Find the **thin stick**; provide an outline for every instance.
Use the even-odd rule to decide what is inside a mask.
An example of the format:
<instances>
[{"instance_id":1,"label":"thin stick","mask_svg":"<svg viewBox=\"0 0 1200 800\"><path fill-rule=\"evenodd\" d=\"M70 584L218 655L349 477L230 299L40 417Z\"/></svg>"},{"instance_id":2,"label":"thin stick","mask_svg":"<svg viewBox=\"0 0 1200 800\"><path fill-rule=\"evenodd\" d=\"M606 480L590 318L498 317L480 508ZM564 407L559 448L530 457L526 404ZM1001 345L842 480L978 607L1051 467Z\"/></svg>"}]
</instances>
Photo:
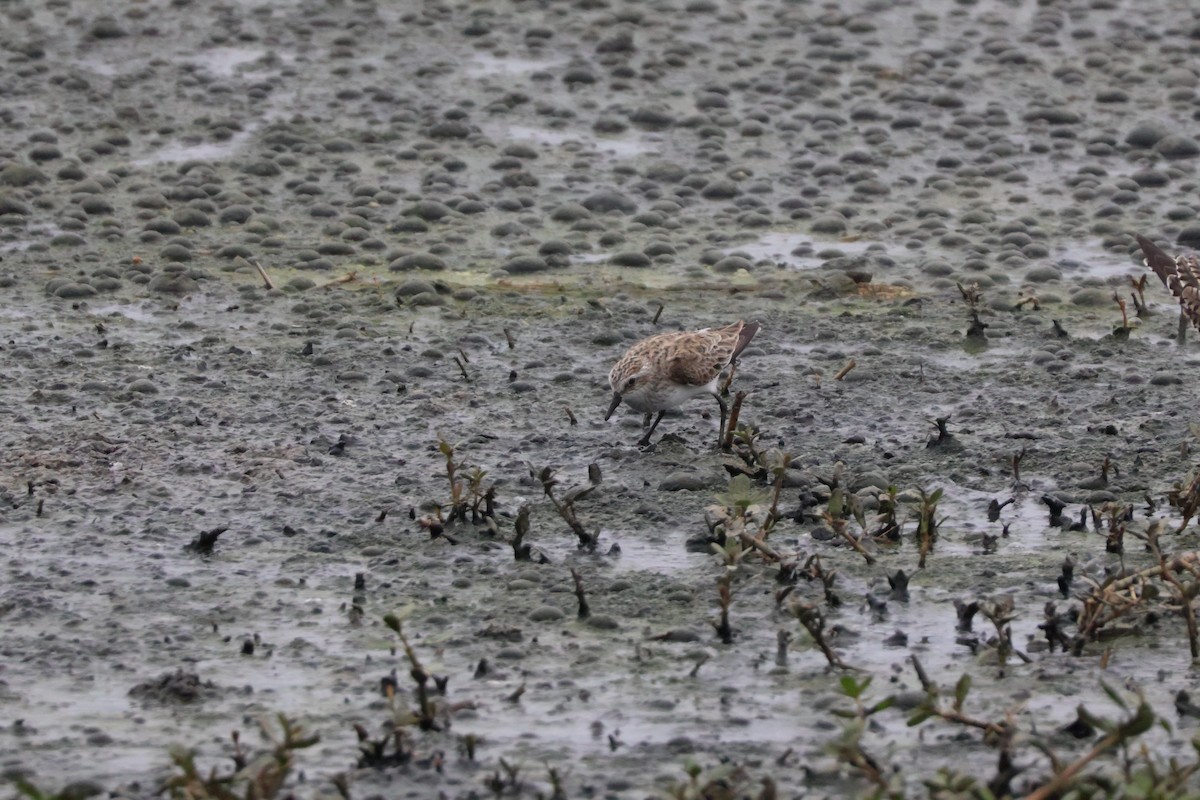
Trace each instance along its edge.
<instances>
[{"instance_id":1,"label":"thin stick","mask_svg":"<svg viewBox=\"0 0 1200 800\"><path fill-rule=\"evenodd\" d=\"M732 449L733 435L737 425L742 404L747 394L745 391L738 391L735 395L734 400L728 418L721 448L724 452L728 452Z\"/></svg>"},{"instance_id":2,"label":"thin stick","mask_svg":"<svg viewBox=\"0 0 1200 800\"><path fill-rule=\"evenodd\" d=\"M844 367L839 372L835 374L834 379L838 381L843 380L846 375L856 367L856 363L855 359L850 359Z\"/></svg>"},{"instance_id":3,"label":"thin stick","mask_svg":"<svg viewBox=\"0 0 1200 800\"><path fill-rule=\"evenodd\" d=\"M319 286L322 289L355 281L357 278L357 271L353 271L347 274L331 280Z\"/></svg>"},{"instance_id":4,"label":"thin stick","mask_svg":"<svg viewBox=\"0 0 1200 800\"><path fill-rule=\"evenodd\" d=\"M1057 794L1064 787L1090 762L1118 743L1121 739L1121 735L1115 732L1108 735L1094 746L1089 752L1054 776L1051 780L1026 796L1023 800L1044 800Z\"/></svg>"},{"instance_id":5,"label":"thin stick","mask_svg":"<svg viewBox=\"0 0 1200 800\"><path fill-rule=\"evenodd\" d=\"M271 290L276 288L273 282L265 270L261 265L257 259L250 262L258 272L264 284L264 288Z\"/></svg>"},{"instance_id":6,"label":"thin stick","mask_svg":"<svg viewBox=\"0 0 1200 800\"><path fill-rule=\"evenodd\" d=\"M572 568L570 571L574 582L575 592L578 602L578 610L577 615L579 619L586 619L590 614L590 609L586 599L584 588L581 575L576 569Z\"/></svg>"}]
</instances>

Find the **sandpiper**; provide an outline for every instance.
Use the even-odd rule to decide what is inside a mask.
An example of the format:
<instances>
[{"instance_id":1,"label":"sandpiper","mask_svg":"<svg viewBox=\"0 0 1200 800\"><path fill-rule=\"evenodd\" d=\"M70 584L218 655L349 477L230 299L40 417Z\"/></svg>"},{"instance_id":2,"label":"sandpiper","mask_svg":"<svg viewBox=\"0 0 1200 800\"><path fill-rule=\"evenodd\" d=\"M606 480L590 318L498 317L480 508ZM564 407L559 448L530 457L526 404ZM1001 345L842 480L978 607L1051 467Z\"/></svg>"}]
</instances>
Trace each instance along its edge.
<instances>
[{"instance_id":1,"label":"sandpiper","mask_svg":"<svg viewBox=\"0 0 1200 800\"><path fill-rule=\"evenodd\" d=\"M728 410L721 394L719 379L728 367L731 380L737 358L760 329L759 323L739 321L723 327L684 332L663 333L646 338L633 345L610 371L609 380L614 394L604 420L609 419L622 402L634 409L645 413L649 428L638 444L644 447L667 410L678 408L689 399L707 394L717 398L722 413L718 444L724 439ZM656 411L657 415L650 424L651 414Z\"/></svg>"},{"instance_id":2,"label":"sandpiper","mask_svg":"<svg viewBox=\"0 0 1200 800\"><path fill-rule=\"evenodd\" d=\"M1177 299L1181 307L1181 314L1178 339L1182 342L1185 337L1187 321L1200 331L1200 263L1194 253L1172 257L1142 235L1134 235L1144 254L1144 264L1156 273L1163 283Z\"/></svg>"}]
</instances>

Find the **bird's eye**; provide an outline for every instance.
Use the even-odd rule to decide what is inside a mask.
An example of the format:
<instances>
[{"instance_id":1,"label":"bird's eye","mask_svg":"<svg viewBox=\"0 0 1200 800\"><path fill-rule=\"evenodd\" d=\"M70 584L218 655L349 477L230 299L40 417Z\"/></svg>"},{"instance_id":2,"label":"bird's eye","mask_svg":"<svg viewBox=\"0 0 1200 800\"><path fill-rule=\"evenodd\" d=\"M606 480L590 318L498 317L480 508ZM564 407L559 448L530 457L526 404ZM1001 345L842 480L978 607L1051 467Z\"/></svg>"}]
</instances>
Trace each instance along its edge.
<instances>
[{"instance_id":1,"label":"bird's eye","mask_svg":"<svg viewBox=\"0 0 1200 800\"><path fill-rule=\"evenodd\" d=\"M634 386L636 382L636 377L632 377L627 380L625 387L625 391L631 390Z\"/></svg>"}]
</instances>

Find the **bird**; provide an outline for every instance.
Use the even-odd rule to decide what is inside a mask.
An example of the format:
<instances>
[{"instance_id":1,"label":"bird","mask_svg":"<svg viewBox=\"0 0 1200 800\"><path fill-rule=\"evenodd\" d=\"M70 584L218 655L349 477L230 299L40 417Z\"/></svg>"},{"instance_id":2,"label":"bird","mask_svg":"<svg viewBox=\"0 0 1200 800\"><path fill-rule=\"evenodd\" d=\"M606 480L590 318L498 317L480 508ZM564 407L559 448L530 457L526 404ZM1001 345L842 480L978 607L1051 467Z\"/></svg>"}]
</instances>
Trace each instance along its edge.
<instances>
[{"instance_id":1,"label":"bird","mask_svg":"<svg viewBox=\"0 0 1200 800\"><path fill-rule=\"evenodd\" d=\"M721 419L718 445L724 441L728 409L721 394L732 379L736 360L761 328L758 322L737 321L726 326L689 331L661 333L634 343L608 374L613 397L604 419L608 421L622 402L632 409L643 412L649 428L637 445L647 447L652 434L667 410L675 409L694 397L712 395L720 405ZM728 367L729 373L723 387L719 385L719 379ZM652 412L658 412L653 422L649 423Z\"/></svg>"},{"instance_id":2,"label":"bird","mask_svg":"<svg viewBox=\"0 0 1200 800\"><path fill-rule=\"evenodd\" d=\"M1194 254L1188 254L1172 257L1145 237L1135 234L1136 239L1144 255L1144 264L1154 272L1177 299L1181 307L1181 315L1178 340L1182 342L1185 337L1187 321L1200 331L1200 262Z\"/></svg>"}]
</instances>

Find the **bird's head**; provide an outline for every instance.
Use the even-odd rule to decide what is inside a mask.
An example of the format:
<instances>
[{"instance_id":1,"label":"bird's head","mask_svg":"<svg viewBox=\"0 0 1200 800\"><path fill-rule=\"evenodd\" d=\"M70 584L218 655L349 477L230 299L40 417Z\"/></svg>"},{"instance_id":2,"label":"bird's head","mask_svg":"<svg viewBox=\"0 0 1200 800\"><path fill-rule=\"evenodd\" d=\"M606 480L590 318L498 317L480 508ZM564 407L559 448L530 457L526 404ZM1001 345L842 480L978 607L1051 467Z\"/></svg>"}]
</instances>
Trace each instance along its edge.
<instances>
[{"instance_id":1,"label":"bird's head","mask_svg":"<svg viewBox=\"0 0 1200 800\"><path fill-rule=\"evenodd\" d=\"M646 364L640 359L627 359L617 364L610 373L609 378L610 386L613 392L612 400L605 417L605 421L609 419L623 400L628 401L636 401L647 388L645 380L650 370ZM639 403L629 402L636 407Z\"/></svg>"}]
</instances>

